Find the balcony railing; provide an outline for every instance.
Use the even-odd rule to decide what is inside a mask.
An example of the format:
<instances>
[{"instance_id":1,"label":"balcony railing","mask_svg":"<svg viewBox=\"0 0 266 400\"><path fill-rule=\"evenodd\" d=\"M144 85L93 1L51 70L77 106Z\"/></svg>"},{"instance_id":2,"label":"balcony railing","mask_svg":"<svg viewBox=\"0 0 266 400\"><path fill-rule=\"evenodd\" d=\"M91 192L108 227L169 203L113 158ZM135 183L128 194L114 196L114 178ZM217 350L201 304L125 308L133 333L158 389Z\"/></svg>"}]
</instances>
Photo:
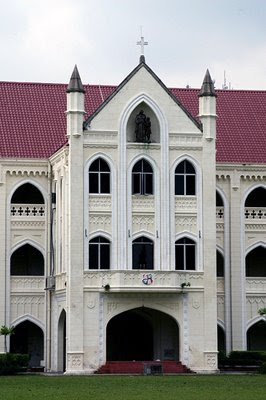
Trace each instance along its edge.
<instances>
[{"instance_id":1,"label":"balcony railing","mask_svg":"<svg viewBox=\"0 0 266 400\"><path fill-rule=\"evenodd\" d=\"M185 286L184 290L203 290L203 272L199 272L193 271L189 272L183 271L150 271L146 270L138 271L118 271L112 270L114 271L85 271L84 276L84 287L93 290L109 290L113 292L118 291L118 292L123 291L147 291L151 292L160 290L160 292L182 292L181 284L188 283L191 285Z\"/></svg>"},{"instance_id":2,"label":"balcony railing","mask_svg":"<svg viewBox=\"0 0 266 400\"><path fill-rule=\"evenodd\" d=\"M252 220L257 219L261 219L265 221L266 219L266 207L245 207L245 219Z\"/></svg>"},{"instance_id":3,"label":"balcony railing","mask_svg":"<svg viewBox=\"0 0 266 400\"><path fill-rule=\"evenodd\" d=\"M45 282L45 278L42 276L11 276L11 292L32 293L39 292L37 293L43 292L44 295Z\"/></svg>"},{"instance_id":4,"label":"balcony railing","mask_svg":"<svg viewBox=\"0 0 266 400\"><path fill-rule=\"evenodd\" d=\"M11 217L20 218L26 218L30 217L37 218L44 218L45 216L45 205L43 204L11 204L10 211L10 213Z\"/></svg>"}]
</instances>

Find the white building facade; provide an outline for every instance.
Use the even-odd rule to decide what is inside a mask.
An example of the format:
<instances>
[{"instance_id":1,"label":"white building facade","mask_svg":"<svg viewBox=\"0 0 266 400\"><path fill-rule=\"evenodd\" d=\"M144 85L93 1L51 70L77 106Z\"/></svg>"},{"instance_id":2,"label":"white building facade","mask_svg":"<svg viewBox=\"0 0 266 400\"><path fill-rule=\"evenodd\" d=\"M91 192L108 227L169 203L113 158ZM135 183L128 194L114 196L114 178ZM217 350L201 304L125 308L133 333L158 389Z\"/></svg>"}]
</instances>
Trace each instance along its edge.
<instances>
[{"instance_id":1,"label":"white building facade","mask_svg":"<svg viewBox=\"0 0 266 400\"><path fill-rule=\"evenodd\" d=\"M216 93L208 71L198 95L198 116L193 116L146 64L143 55L139 64L121 84L89 115L85 115L85 90L75 67L67 91L66 120L66 140L61 141L61 147L47 157L1 157L1 199L0 324L15 327L15 335L10 338L10 352L29 352L31 367L43 366L45 370L79 374L95 372L108 361L179 361L195 372L217 372L217 350L264 349L266 331L257 310L266 306L266 163L216 162ZM4 351L4 341L0 336L0 350Z\"/></svg>"}]
</instances>

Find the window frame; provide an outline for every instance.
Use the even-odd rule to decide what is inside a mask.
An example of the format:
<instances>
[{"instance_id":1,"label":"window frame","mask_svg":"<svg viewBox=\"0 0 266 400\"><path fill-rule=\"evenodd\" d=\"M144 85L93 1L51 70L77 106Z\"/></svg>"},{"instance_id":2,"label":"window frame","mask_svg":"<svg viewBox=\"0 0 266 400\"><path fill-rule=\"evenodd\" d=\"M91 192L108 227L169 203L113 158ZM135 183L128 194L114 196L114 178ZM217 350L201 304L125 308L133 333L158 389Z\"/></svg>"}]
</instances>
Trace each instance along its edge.
<instances>
[{"instance_id":1,"label":"window frame","mask_svg":"<svg viewBox=\"0 0 266 400\"><path fill-rule=\"evenodd\" d=\"M145 236L140 236L132 241L132 270L154 270L154 241L151 239ZM147 268L146 266L142 266L146 264L138 264L134 262L139 255L143 248L145 249L145 256L149 257L151 255L151 268ZM135 264L140 266L138 268L135 267ZM151 246L152 247L147 247L147 246ZM150 253L149 255L150 251L151 249L151 254ZM149 265L148 263L147 261L147 265Z\"/></svg>"},{"instance_id":2,"label":"window frame","mask_svg":"<svg viewBox=\"0 0 266 400\"><path fill-rule=\"evenodd\" d=\"M196 180L197 176L196 170L194 166L189 160L185 159L185 160L181 161L176 165L174 175L174 188L175 196L196 196L197 192L196 188L197 184ZM194 179L194 183L193 192L195 193L187 193L189 188L188 180L191 179L192 176ZM180 191L183 193L177 193L178 186L177 184L177 180L179 176L182 180L183 190ZM184 164L184 172L176 172L179 166L183 165L181 164ZM188 165L193 168L194 172L186 172Z\"/></svg>"},{"instance_id":3,"label":"window frame","mask_svg":"<svg viewBox=\"0 0 266 400\"><path fill-rule=\"evenodd\" d=\"M133 165L131 176L132 174L132 195L146 195L144 196L153 195L154 193L154 172L151 164L144 158L142 158ZM134 171L134 169L138 168L139 164L140 166L140 170L138 171ZM150 171L145 171L145 165L150 169Z\"/></svg>"},{"instance_id":4,"label":"window frame","mask_svg":"<svg viewBox=\"0 0 266 400\"><path fill-rule=\"evenodd\" d=\"M89 177L89 194L111 194L111 171L109 165L106 160L105 161L102 157L98 157L91 163L88 171ZM104 183L104 179L107 179L108 191L105 191L103 187ZM98 188L94 189L94 183L91 183L93 176L97 182L97 187ZM98 169L94 170L91 170L91 169L97 161L98 163ZM102 169L101 163L107 167L106 170Z\"/></svg>"},{"instance_id":5,"label":"window frame","mask_svg":"<svg viewBox=\"0 0 266 400\"><path fill-rule=\"evenodd\" d=\"M110 240L101 235L99 235L89 240L88 247L88 269L91 270L110 270L111 268L111 244ZM108 263L108 267L103 268L101 267L102 263L102 258L105 258L104 249L105 251L107 247L108 249L108 259L107 265ZM93 262L92 262L92 245L95 250L96 247L96 255L97 267L95 267L95 263Z\"/></svg>"},{"instance_id":6,"label":"window frame","mask_svg":"<svg viewBox=\"0 0 266 400\"><path fill-rule=\"evenodd\" d=\"M178 271L196 271L196 257L197 243L192 239L188 237L184 237L177 239L175 242L175 270ZM194 264L193 268L187 268L187 265L189 261L188 257L188 249L193 247L194 251L194 260L193 264ZM182 252L183 264L182 263L183 268L179 268L181 267L177 265L178 258L177 255L178 248L182 248ZM187 243L185 242L188 241Z\"/></svg>"}]
</instances>

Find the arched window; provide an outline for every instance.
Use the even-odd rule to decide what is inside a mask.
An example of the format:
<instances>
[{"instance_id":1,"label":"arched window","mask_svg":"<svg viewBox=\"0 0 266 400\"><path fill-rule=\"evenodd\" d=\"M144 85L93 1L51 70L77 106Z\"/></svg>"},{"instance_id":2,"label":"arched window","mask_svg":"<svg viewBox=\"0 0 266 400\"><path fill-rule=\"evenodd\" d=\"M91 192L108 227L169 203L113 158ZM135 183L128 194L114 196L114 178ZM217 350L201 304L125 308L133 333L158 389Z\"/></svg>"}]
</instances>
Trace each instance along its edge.
<instances>
[{"instance_id":1,"label":"arched window","mask_svg":"<svg viewBox=\"0 0 266 400\"><path fill-rule=\"evenodd\" d=\"M195 170L193 166L189 161L185 160L180 163L177 166L175 170L175 195L195 195L196 193L196 174Z\"/></svg>"},{"instance_id":2,"label":"arched window","mask_svg":"<svg viewBox=\"0 0 266 400\"><path fill-rule=\"evenodd\" d=\"M110 169L106 161L105 162L102 158L98 158L93 162L92 163L89 169L89 193L94 194L92 193L99 194L106 194L110 193Z\"/></svg>"},{"instance_id":3,"label":"arched window","mask_svg":"<svg viewBox=\"0 0 266 400\"><path fill-rule=\"evenodd\" d=\"M153 170L150 164L144 159L142 159L136 163L133 168L132 173L132 194L145 195L152 195L153 193Z\"/></svg>"},{"instance_id":4,"label":"arched window","mask_svg":"<svg viewBox=\"0 0 266 400\"><path fill-rule=\"evenodd\" d=\"M216 251L216 269L217 277L224 277L224 258L221 252L220 251Z\"/></svg>"},{"instance_id":5,"label":"arched window","mask_svg":"<svg viewBox=\"0 0 266 400\"><path fill-rule=\"evenodd\" d=\"M194 241L188 238L184 238L177 240L175 243L175 269L178 270L195 270L195 266L196 262L195 263L196 249L196 245Z\"/></svg>"},{"instance_id":6,"label":"arched window","mask_svg":"<svg viewBox=\"0 0 266 400\"><path fill-rule=\"evenodd\" d=\"M153 241L143 236L138 238L133 241L132 250L132 268L135 269L145 269L152 270L154 265L153 258Z\"/></svg>"},{"instance_id":7,"label":"arched window","mask_svg":"<svg viewBox=\"0 0 266 400\"><path fill-rule=\"evenodd\" d=\"M258 246L247 254L246 259L246 276L249 277L266 277L266 248L261 246Z\"/></svg>"},{"instance_id":8,"label":"arched window","mask_svg":"<svg viewBox=\"0 0 266 400\"><path fill-rule=\"evenodd\" d=\"M33 276L40 276L44 275L44 258L41 252L29 244L26 244L14 251L11 257L11 275L24 276L30 275Z\"/></svg>"},{"instance_id":9,"label":"arched window","mask_svg":"<svg viewBox=\"0 0 266 400\"><path fill-rule=\"evenodd\" d=\"M99 236L94 238L89 241L89 269L110 269L110 241L101 236Z\"/></svg>"}]
</instances>

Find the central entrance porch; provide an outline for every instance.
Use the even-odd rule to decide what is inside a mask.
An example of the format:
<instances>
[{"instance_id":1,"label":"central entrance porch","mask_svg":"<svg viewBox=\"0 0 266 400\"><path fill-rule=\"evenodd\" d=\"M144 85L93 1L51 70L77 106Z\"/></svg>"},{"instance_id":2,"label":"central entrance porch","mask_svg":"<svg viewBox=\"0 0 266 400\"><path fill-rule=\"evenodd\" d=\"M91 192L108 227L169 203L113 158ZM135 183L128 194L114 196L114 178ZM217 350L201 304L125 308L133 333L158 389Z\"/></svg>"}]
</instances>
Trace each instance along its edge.
<instances>
[{"instance_id":1,"label":"central entrance porch","mask_svg":"<svg viewBox=\"0 0 266 400\"><path fill-rule=\"evenodd\" d=\"M122 313L112 318L107 325L107 361L173 361L179 360L179 329L175 320L165 313L146 307L140 307Z\"/></svg>"}]
</instances>

